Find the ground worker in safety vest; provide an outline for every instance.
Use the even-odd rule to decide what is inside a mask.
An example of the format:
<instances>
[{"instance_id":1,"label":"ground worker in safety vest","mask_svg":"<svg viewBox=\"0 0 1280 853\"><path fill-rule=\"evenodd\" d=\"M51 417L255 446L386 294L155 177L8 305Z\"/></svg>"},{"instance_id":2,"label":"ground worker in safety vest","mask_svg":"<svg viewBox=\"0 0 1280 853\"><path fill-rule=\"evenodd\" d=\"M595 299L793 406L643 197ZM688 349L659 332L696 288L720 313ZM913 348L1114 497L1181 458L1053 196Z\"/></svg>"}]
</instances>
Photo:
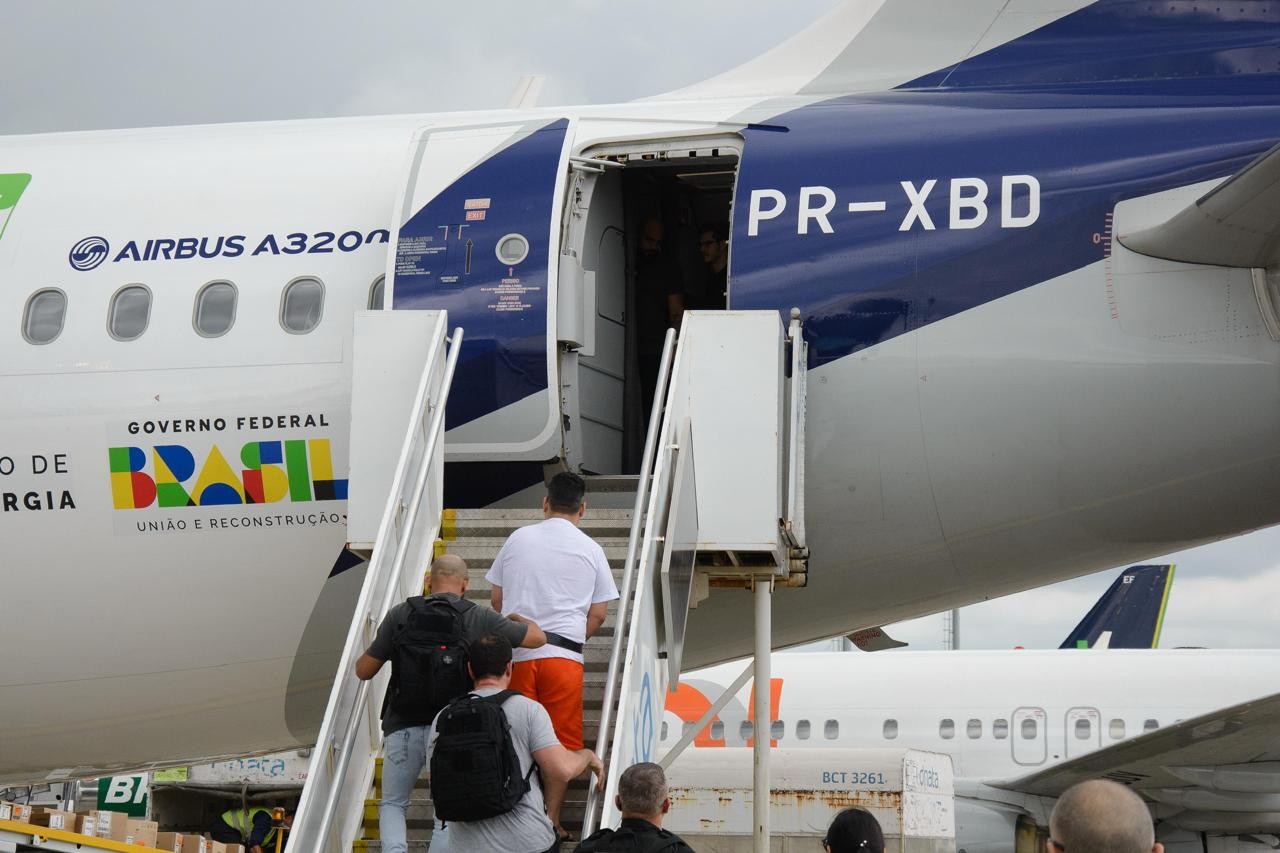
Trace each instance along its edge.
<instances>
[{"instance_id":1,"label":"ground worker in safety vest","mask_svg":"<svg viewBox=\"0 0 1280 853\"><path fill-rule=\"evenodd\" d=\"M245 809L233 809L223 812L210 829L210 835L214 841L243 845L248 853L272 853L276 850L278 829L275 825L271 809L257 807ZM292 815L285 814L283 821L286 828L292 824Z\"/></svg>"}]
</instances>

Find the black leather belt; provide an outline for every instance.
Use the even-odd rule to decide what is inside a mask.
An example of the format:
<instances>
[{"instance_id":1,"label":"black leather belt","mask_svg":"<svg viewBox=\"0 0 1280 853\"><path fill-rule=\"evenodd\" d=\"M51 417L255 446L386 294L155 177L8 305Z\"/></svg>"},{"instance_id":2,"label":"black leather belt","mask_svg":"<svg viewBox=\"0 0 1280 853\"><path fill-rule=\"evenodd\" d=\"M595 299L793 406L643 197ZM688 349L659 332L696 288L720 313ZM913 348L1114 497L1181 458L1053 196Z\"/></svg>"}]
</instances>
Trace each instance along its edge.
<instances>
[{"instance_id":1,"label":"black leather belt","mask_svg":"<svg viewBox=\"0 0 1280 853\"><path fill-rule=\"evenodd\" d=\"M584 644L573 641L553 632L545 632L546 643L581 654Z\"/></svg>"}]
</instances>

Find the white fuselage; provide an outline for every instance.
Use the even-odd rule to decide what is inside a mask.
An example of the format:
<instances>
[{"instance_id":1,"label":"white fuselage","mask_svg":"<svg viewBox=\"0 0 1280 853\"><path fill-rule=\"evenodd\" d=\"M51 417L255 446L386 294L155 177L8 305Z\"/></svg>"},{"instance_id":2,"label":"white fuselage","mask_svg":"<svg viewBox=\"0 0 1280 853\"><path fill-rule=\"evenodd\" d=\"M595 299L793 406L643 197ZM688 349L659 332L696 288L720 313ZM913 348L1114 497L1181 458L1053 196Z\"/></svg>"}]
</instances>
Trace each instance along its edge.
<instances>
[{"instance_id":1,"label":"white fuselage","mask_svg":"<svg viewBox=\"0 0 1280 853\"><path fill-rule=\"evenodd\" d=\"M1107 650L783 653L772 657L772 675L776 714L781 730L776 746L796 748L911 748L947 753L952 757L956 779L979 782L1013 778L1188 718L1272 693L1280 682L1280 650ZM725 747L743 747L751 733L748 716L752 686L748 683L719 715L720 725L707 734L721 736ZM713 702L742 669L742 663L730 663L682 675L680 691L696 690ZM659 753L676 742L686 722L673 708L695 708L697 698L688 693L668 698Z\"/></svg>"},{"instance_id":2,"label":"white fuselage","mask_svg":"<svg viewBox=\"0 0 1280 853\"><path fill-rule=\"evenodd\" d=\"M344 500L323 498L317 484L346 478L353 313L366 307L376 280L389 273L410 138L423 125L536 121L574 115L566 157L602 142L719 134L751 101L636 104L527 114L377 118L0 138L0 172L34 176L0 241L0 585L0 781L59 778L151 763L285 748L314 740L363 570L331 574L346 542ZM1166 263L1163 287L1145 288L1149 262L1117 247L1112 257L810 370L807 423L808 588L778 591L773 622L775 643L786 645L927 613L1252 529L1277 520L1280 350L1264 331L1248 270L1199 271ZM131 507L128 450L135 447L154 481L161 447L180 446L196 465L186 482L245 483L245 471L270 464L247 445L292 443L307 448L289 464L289 488L256 505ZM684 660L694 665L741 655L750 644L749 596L720 590L691 613ZM193 329L195 296L213 281L230 281L239 293L234 327L218 338ZM64 328L54 341L36 346L21 334L26 304L41 289L59 289L67 300ZM281 326L284 288L302 277L323 283L323 310L312 332L292 335ZM141 284L152 298L145 334L119 341L107 331L113 294ZM83 272L69 263L69 250L90 235L111 243L109 260ZM446 179L489 151L469 149L462 131L449 158L421 165ZM1180 318L1179 336L1140 320L1151 311ZM1123 320L1109 307L1106 281L1120 294ZM1231 304L1231 330L1219 331L1223 302ZM852 703L875 699L871 689L848 694Z\"/></svg>"}]
</instances>

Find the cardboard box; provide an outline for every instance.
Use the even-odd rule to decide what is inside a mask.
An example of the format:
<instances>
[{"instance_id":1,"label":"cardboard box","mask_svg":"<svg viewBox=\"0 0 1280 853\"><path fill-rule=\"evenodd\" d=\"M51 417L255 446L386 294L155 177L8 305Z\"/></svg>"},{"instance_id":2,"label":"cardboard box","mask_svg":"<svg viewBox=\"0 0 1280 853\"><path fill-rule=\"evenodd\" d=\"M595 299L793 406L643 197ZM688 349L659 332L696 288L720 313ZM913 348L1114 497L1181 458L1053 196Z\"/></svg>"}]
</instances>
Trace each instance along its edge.
<instances>
[{"instance_id":1,"label":"cardboard box","mask_svg":"<svg viewBox=\"0 0 1280 853\"><path fill-rule=\"evenodd\" d=\"M84 815L78 815L76 823L76 832L85 836L94 837L96 833L96 812L92 811Z\"/></svg>"},{"instance_id":2,"label":"cardboard box","mask_svg":"<svg viewBox=\"0 0 1280 853\"><path fill-rule=\"evenodd\" d=\"M32 824L58 830L75 832L77 815L73 812L49 807L36 808L31 817Z\"/></svg>"},{"instance_id":3,"label":"cardboard box","mask_svg":"<svg viewBox=\"0 0 1280 853\"><path fill-rule=\"evenodd\" d=\"M204 837L196 835L182 835L182 845L180 849L180 853L210 853L208 848L209 842Z\"/></svg>"},{"instance_id":4,"label":"cardboard box","mask_svg":"<svg viewBox=\"0 0 1280 853\"><path fill-rule=\"evenodd\" d=\"M4 802L0 802L0 820L6 820L18 822L30 822L32 814L32 807L28 805Z\"/></svg>"},{"instance_id":5,"label":"cardboard box","mask_svg":"<svg viewBox=\"0 0 1280 853\"><path fill-rule=\"evenodd\" d=\"M207 853L226 853L226 845L225 843L208 840L206 842L206 847Z\"/></svg>"},{"instance_id":6,"label":"cardboard box","mask_svg":"<svg viewBox=\"0 0 1280 853\"><path fill-rule=\"evenodd\" d=\"M169 832L160 832L157 836L155 846L157 850L169 851L167 853L181 853L182 849L182 841L183 835L179 833Z\"/></svg>"},{"instance_id":7,"label":"cardboard box","mask_svg":"<svg viewBox=\"0 0 1280 853\"><path fill-rule=\"evenodd\" d=\"M202 836L169 832L161 832L157 834L155 845L157 850L169 851L169 853L209 853L208 846L209 842Z\"/></svg>"},{"instance_id":8,"label":"cardboard box","mask_svg":"<svg viewBox=\"0 0 1280 853\"><path fill-rule=\"evenodd\" d=\"M127 832L125 843L146 847L155 847L158 834L158 822L135 819L129 819L127 823Z\"/></svg>"},{"instance_id":9,"label":"cardboard box","mask_svg":"<svg viewBox=\"0 0 1280 853\"><path fill-rule=\"evenodd\" d=\"M246 853L245 846L238 844L225 844L225 853ZM274 845L272 845L270 850L274 850Z\"/></svg>"},{"instance_id":10,"label":"cardboard box","mask_svg":"<svg viewBox=\"0 0 1280 853\"><path fill-rule=\"evenodd\" d=\"M95 837L117 841L124 842L128 834L128 823L130 819L126 812L100 811L96 813L96 824Z\"/></svg>"}]
</instances>

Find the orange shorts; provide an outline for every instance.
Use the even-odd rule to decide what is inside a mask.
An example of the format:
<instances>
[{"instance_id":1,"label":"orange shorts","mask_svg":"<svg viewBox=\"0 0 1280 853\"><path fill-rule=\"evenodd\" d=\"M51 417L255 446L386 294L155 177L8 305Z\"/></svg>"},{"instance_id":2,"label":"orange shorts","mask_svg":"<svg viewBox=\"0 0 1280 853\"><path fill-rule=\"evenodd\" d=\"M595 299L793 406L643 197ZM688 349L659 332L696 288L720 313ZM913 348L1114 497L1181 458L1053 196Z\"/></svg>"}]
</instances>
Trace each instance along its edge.
<instances>
[{"instance_id":1,"label":"orange shorts","mask_svg":"<svg viewBox=\"0 0 1280 853\"><path fill-rule=\"evenodd\" d=\"M556 736L565 748L573 750L583 749L583 664L570 659L554 657L515 662L509 688L543 705L551 719Z\"/></svg>"}]
</instances>

